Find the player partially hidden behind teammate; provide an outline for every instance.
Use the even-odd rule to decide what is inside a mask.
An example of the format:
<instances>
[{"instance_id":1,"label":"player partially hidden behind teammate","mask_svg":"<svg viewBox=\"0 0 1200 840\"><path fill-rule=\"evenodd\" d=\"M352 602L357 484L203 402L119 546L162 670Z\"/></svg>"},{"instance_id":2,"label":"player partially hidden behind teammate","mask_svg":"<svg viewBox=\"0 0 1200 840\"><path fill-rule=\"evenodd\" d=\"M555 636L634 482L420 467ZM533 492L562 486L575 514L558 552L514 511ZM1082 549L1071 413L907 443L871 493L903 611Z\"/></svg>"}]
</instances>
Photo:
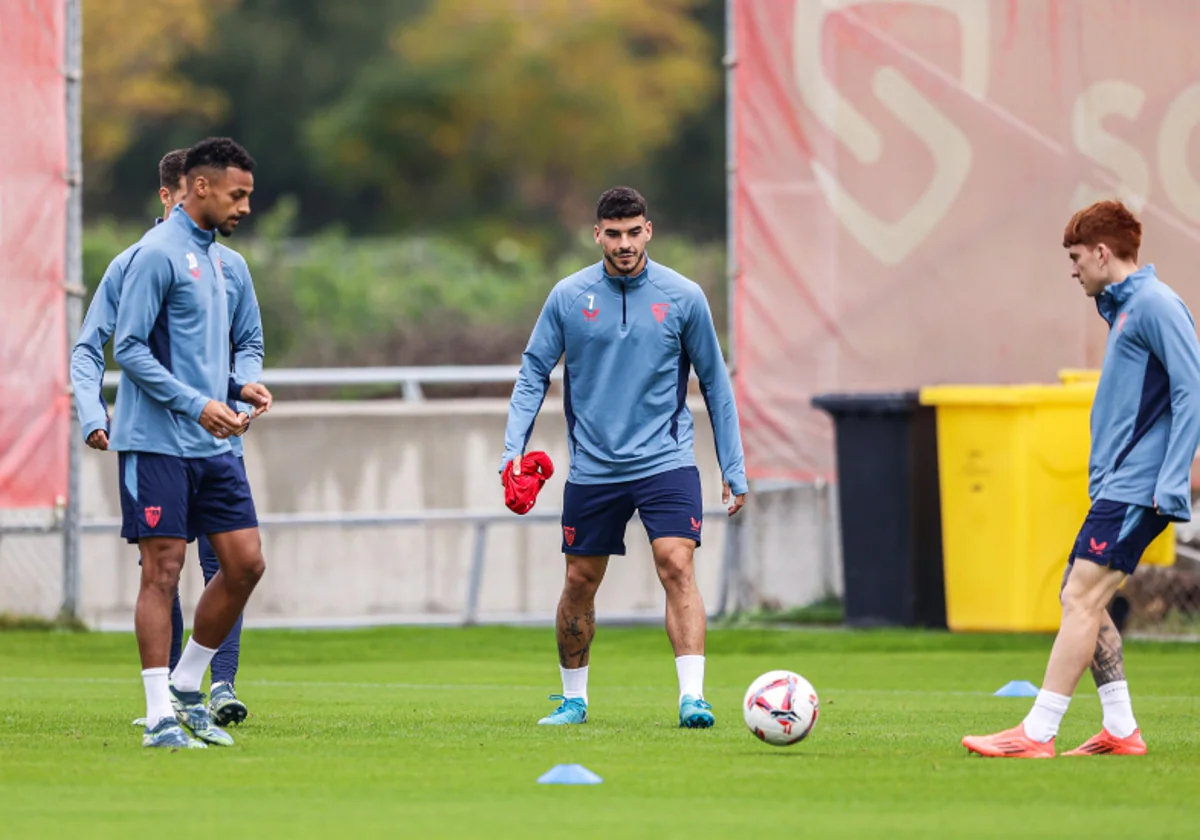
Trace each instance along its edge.
<instances>
[{"instance_id":1,"label":"player partially hidden behind teammate","mask_svg":"<svg viewBox=\"0 0 1200 840\"><path fill-rule=\"evenodd\" d=\"M562 521L566 573L556 623L563 694L551 697L562 702L541 724L579 724L587 721L590 648L595 630L594 599L611 555L625 555L624 533L636 509L651 541L656 570L666 593L666 628L676 656L680 727L710 728L715 720L703 693L706 614L693 572L693 551L700 545L703 508L700 481L693 450L693 420L686 403L690 368L694 366L708 407L725 484L723 498L732 516L744 505L747 485L735 402L708 304L700 287L667 267L649 260L644 252L653 232L643 197L633 189L619 187L607 191L599 199L594 237L603 250L603 260L559 282L550 293L528 343L510 406L502 468L510 461L520 462L555 366L565 353L564 402L570 446L570 471L565 488Z\"/></svg>"},{"instance_id":2,"label":"player partially hidden behind teammate","mask_svg":"<svg viewBox=\"0 0 1200 840\"><path fill-rule=\"evenodd\" d=\"M113 334L125 271L138 247L136 243L115 259L102 278L86 314L78 340L71 355L71 378L83 435L88 446L98 450L108 450L108 427L107 408L100 389L105 365L103 349ZM216 242L213 247L218 249L228 291L232 348L236 365L247 369L246 380L255 382L261 373L263 352L261 320L248 268L239 254ZM242 722L249 712L234 691L234 680L239 666L241 616L213 659L210 710L218 725ZM184 172L187 149L178 149L165 154L159 163L160 197L164 213L155 223L165 222L186 193L187 182ZM169 665L173 670L181 655L184 624L178 592L172 605L172 632ZM198 537L199 557L206 585L220 568L207 536ZM241 435L249 425L249 412L239 410L239 421L245 424L230 439L233 454L242 458ZM144 717L133 722L144 727Z\"/></svg>"},{"instance_id":3,"label":"player partially hidden behind teammate","mask_svg":"<svg viewBox=\"0 0 1200 840\"><path fill-rule=\"evenodd\" d=\"M139 544L143 570L135 620L147 700L144 746L186 747L233 743L231 737L213 723L199 686L217 648L229 634L265 568L254 507L244 471L227 440L245 425L225 401L232 399L252 404L256 414L269 409L272 398L265 387L230 374L230 319L225 278L214 243L218 231L228 236L250 209L254 163L244 149L227 138L210 138L190 148L186 159L187 195L166 221L144 235L126 269L114 336L114 357L124 372L117 397L110 448L118 452L124 537ZM168 681L171 611L188 540L202 534L208 535L222 567L203 592L195 613L194 631ZM183 721L197 742L178 723Z\"/></svg>"},{"instance_id":4,"label":"player partially hidden behind teammate","mask_svg":"<svg viewBox=\"0 0 1200 840\"><path fill-rule=\"evenodd\" d=\"M1066 755L1145 755L1146 746L1134 717L1123 667L1122 640L1105 608L1127 575L1134 573L1144 551L1170 522L1190 520L1191 465L1200 441L1200 348L1191 314L1178 296L1158 279L1153 265L1137 266L1142 227L1123 204L1105 200L1076 213L1065 229L1063 244L1069 251L1073 273L1111 327L1091 418L1090 496L1093 504L1076 542L1064 582L1061 625L1051 653L1041 691L1022 725L990 736L967 736L962 743L972 752L991 757L1046 758L1055 756L1055 738L1078 682L1090 661L1103 709L1103 731Z\"/></svg>"}]
</instances>

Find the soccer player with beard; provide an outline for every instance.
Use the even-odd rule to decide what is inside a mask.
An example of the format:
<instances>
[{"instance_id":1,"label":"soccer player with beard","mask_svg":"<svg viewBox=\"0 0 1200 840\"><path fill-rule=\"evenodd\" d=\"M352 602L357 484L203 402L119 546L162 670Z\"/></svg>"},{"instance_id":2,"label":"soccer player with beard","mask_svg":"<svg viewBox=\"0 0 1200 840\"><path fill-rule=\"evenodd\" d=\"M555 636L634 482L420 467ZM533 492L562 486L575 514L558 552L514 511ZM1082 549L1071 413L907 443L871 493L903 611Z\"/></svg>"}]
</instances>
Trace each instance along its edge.
<instances>
[{"instance_id":1,"label":"soccer player with beard","mask_svg":"<svg viewBox=\"0 0 1200 840\"><path fill-rule=\"evenodd\" d=\"M732 516L743 506L748 488L734 396L707 301L701 287L646 255L652 232L644 198L634 189L619 187L606 191L599 199L594 237L604 259L559 282L550 293L527 346L509 410L502 471L511 460L518 469L547 389L550 371L565 356L564 397L571 462L564 495L562 521L566 574L557 614L556 630L563 691L558 708L539 723L552 725L585 723L588 715L588 671L595 626L594 600L611 556L625 554L625 527L637 510L650 540L657 573L666 594L666 630L674 650L679 686L679 726L706 729L715 723L711 707L704 699L706 613L693 571L693 554L701 540L703 497L693 449L693 420L686 403L690 369L695 368L708 409L724 479L724 499Z\"/></svg>"},{"instance_id":2,"label":"soccer player with beard","mask_svg":"<svg viewBox=\"0 0 1200 840\"><path fill-rule=\"evenodd\" d=\"M253 502L243 467L232 453L228 438L244 429L244 422L226 402L236 400L253 405L253 416L269 409L272 397L265 387L230 373L230 318L225 275L215 242L218 231L228 237L249 212L255 162L240 145L226 138L210 138L189 149L186 159L187 195L169 216L141 239L126 268L115 328L114 357L123 370L109 447L119 453L124 538L139 545L143 567L135 620L147 700L144 746L186 747L233 743L229 735L214 724L199 685L217 649L232 629L265 568ZM175 668L168 672L172 605L188 539L207 534L222 567L205 589L195 612L194 631Z\"/></svg>"}]
</instances>

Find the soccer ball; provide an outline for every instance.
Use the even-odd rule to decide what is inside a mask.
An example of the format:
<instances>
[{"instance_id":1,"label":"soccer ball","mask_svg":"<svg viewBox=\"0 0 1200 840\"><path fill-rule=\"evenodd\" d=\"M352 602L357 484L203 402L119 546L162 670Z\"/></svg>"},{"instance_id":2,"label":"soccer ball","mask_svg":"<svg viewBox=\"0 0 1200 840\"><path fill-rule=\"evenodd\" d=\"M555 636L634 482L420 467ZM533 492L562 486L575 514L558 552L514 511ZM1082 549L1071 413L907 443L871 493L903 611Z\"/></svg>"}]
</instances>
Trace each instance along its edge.
<instances>
[{"instance_id":1,"label":"soccer ball","mask_svg":"<svg viewBox=\"0 0 1200 840\"><path fill-rule=\"evenodd\" d=\"M755 679L746 692L743 703L744 720L751 732L762 741L775 746L787 746L803 740L811 733L819 713L818 695L812 685L803 677L790 671L777 670L766 673Z\"/></svg>"}]
</instances>

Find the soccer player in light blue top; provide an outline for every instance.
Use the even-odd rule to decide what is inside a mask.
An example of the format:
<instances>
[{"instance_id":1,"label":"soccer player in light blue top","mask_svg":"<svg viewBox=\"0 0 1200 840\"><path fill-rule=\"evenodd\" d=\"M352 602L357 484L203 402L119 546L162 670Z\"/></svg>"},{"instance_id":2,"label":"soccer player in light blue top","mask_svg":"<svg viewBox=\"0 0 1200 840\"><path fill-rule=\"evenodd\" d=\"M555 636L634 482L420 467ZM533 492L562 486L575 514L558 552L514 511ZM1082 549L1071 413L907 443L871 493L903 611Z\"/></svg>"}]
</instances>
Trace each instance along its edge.
<instances>
[{"instance_id":1,"label":"soccer player in light blue top","mask_svg":"<svg viewBox=\"0 0 1200 840\"><path fill-rule=\"evenodd\" d=\"M586 723L589 653L595 630L594 599L611 555L625 555L625 527L637 510L650 539L657 572L666 594L666 629L675 653L679 690L679 726L706 729L715 723L711 707L704 698L706 611L694 577L693 554L701 540L703 501L693 448L693 419L686 402L690 370L695 368L714 431L717 454L724 478L724 500L732 516L743 506L748 489L734 397L706 296L698 285L646 256L652 230L644 198L634 189L619 187L606 191L599 200L594 238L603 251L603 260L560 281L550 293L528 343L510 405L501 470L510 460L519 466L548 387L549 375L561 358L565 360L564 401L571 463L564 493L562 523L566 573L556 624L563 693L551 697L562 702L541 724Z\"/></svg>"},{"instance_id":2,"label":"soccer player in light blue top","mask_svg":"<svg viewBox=\"0 0 1200 840\"><path fill-rule=\"evenodd\" d=\"M1063 242L1072 262L1072 275L1097 305L1110 330L1091 416L1090 493L1092 505L1073 548L1062 592L1062 618L1041 689L1031 711L1019 726L990 736L967 736L962 743L972 752L991 757L1054 757L1055 737L1080 678L1090 664L1103 709L1102 731L1065 755L1144 755L1148 749L1135 719L1123 665L1122 639L1106 608L1127 576L1134 573L1145 550L1172 523L1191 519L1191 467L1200 442L1200 349L1193 317L1179 296L1158 278L1153 265L1137 266L1143 226L1120 201L1101 201L1075 214L1066 227Z\"/></svg>"},{"instance_id":3,"label":"soccer player in light blue top","mask_svg":"<svg viewBox=\"0 0 1200 840\"><path fill-rule=\"evenodd\" d=\"M112 336L126 268L138 245L134 245L113 261L103 277L90 304L71 359L71 376L78 414L86 444L99 451L108 449L108 416L101 386L105 365L103 348ZM263 352L261 319L248 268L241 255L221 244L215 243L226 279L232 325L230 337L235 369L241 369L244 381L257 381L261 375ZM241 722L249 713L244 703L235 695L234 682L239 663L242 616L213 656L210 710L218 726ZM169 152L159 162L160 198L165 212L155 223L164 222L186 193L187 182L184 172L187 148ZM178 592L172 606L172 632L169 667L174 668L181 655L184 624ZM206 584L215 576L220 566L207 536L197 536L200 561ZM245 424L230 440L232 451L240 460L242 456L241 435L249 425L249 408L239 403L230 403ZM133 723L144 726L145 718L139 718Z\"/></svg>"},{"instance_id":4,"label":"soccer player in light blue top","mask_svg":"<svg viewBox=\"0 0 1200 840\"><path fill-rule=\"evenodd\" d=\"M189 149L186 159L187 195L165 221L144 235L126 266L114 334L114 357L123 370L109 447L120 454L120 488L124 523L121 535L140 545L142 577L135 619L147 699L147 722L143 743L149 746L191 746L193 742L177 725L176 714L194 736L207 743L228 744L233 740L213 722L199 685L218 647L228 635L265 568L253 502L244 470L228 442L245 424L226 402L235 399L253 405L252 417L270 408L271 396L265 387L230 373L230 318L226 277L215 241L218 232L229 236L250 210L254 162L242 147L227 138L210 138ZM168 671L171 611L188 540L207 534L222 568L206 587L197 607L193 633L174 670Z\"/></svg>"}]
</instances>

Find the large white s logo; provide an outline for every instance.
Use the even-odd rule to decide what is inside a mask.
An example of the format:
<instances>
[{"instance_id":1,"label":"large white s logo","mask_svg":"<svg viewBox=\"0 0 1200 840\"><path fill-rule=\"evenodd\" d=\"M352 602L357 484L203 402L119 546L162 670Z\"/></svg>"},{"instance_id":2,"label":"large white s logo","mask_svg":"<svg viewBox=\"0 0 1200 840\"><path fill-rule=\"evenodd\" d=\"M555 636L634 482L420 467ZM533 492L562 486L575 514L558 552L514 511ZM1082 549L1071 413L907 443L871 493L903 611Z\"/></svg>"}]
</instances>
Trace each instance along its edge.
<instances>
[{"instance_id":1,"label":"large white s logo","mask_svg":"<svg viewBox=\"0 0 1200 840\"><path fill-rule=\"evenodd\" d=\"M935 162L935 176L913 206L899 219L890 223L877 217L846 192L833 173L817 160L811 162L817 183L836 216L862 246L886 266L901 262L944 219L970 173L973 152L968 137L893 66L882 66L874 74L872 87L881 104L928 146ZM816 117L862 164L878 163L883 150L880 134L834 87L825 72L821 58L821 35L825 16L844 7L896 2L940 8L957 16L962 34L961 88L980 101L986 94L990 57L988 0L796 0L794 20L794 77L804 102Z\"/></svg>"}]
</instances>

